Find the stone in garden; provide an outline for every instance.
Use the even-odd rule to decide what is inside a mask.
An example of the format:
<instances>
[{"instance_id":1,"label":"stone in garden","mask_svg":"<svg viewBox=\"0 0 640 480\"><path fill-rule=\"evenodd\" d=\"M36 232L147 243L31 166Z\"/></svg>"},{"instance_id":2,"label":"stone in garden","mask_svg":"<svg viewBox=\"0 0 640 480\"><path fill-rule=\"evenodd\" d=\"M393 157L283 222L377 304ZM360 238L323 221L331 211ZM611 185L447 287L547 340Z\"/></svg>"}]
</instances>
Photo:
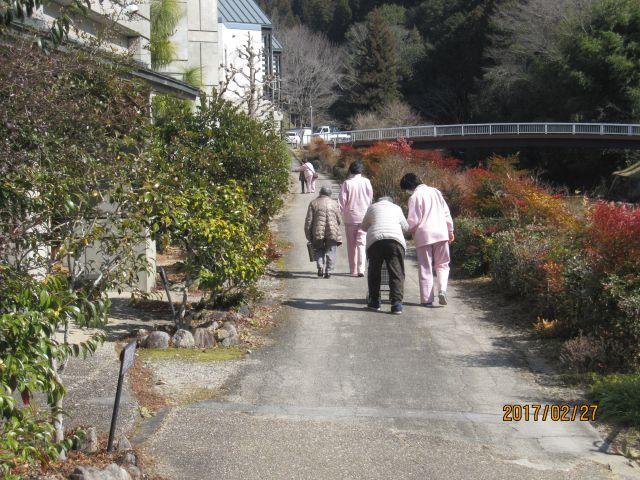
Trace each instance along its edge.
<instances>
[{"instance_id":1,"label":"stone in garden","mask_svg":"<svg viewBox=\"0 0 640 480\"><path fill-rule=\"evenodd\" d=\"M238 313L244 316L245 317L251 317L252 315L251 309L248 306L244 305L238 309Z\"/></svg>"},{"instance_id":2,"label":"stone in garden","mask_svg":"<svg viewBox=\"0 0 640 480\"><path fill-rule=\"evenodd\" d=\"M141 470L136 466L134 465L129 465L125 467L127 471L132 479L133 480L139 480L143 478Z\"/></svg>"},{"instance_id":3,"label":"stone in garden","mask_svg":"<svg viewBox=\"0 0 640 480\"><path fill-rule=\"evenodd\" d=\"M238 344L238 335L237 330L233 322L228 322L224 323L222 327L217 331L217 338L221 341L223 347L227 347Z\"/></svg>"},{"instance_id":4,"label":"stone in garden","mask_svg":"<svg viewBox=\"0 0 640 480\"><path fill-rule=\"evenodd\" d=\"M243 320L243 315L237 312L231 312L226 316L224 324L229 323L227 322L232 322L236 323Z\"/></svg>"},{"instance_id":5,"label":"stone in garden","mask_svg":"<svg viewBox=\"0 0 640 480\"><path fill-rule=\"evenodd\" d=\"M119 440L118 444L117 449L122 452L124 451L128 451L132 450L132 446L130 442L127 438L126 436L122 436Z\"/></svg>"},{"instance_id":6,"label":"stone in garden","mask_svg":"<svg viewBox=\"0 0 640 480\"><path fill-rule=\"evenodd\" d=\"M172 338L172 342L175 347L180 348L193 348L195 343L193 335L187 330L180 329L176 332Z\"/></svg>"},{"instance_id":7,"label":"stone in garden","mask_svg":"<svg viewBox=\"0 0 640 480\"><path fill-rule=\"evenodd\" d=\"M136 339L139 345L143 345L142 344L149 335L150 331L146 329L141 328L137 331L136 335Z\"/></svg>"},{"instance_id":8,"label":"stone in garden","mask_svg":"<svg viewBox=\"0 0 640 480\"><path fill-rule=\"evenodd\" d=\"M221 328L216 331L216 336L219 341L221 341L229 337L230 336L230 332L226 329L225 328Z\"/></svg>"},{"instance_id":9,"label":"stone in garden","mask_svg":"<svg viewBox=\"0 0 640 480\"><path fill-rule=\"evenodd\" d=\"M152 331L149 335L145 340L142 346L146 348L166 349L169 345L170 337L168 333L160 331Z\"/></svg>"},{"instance_id":10,"label":"stone in garden","mask_svg":"<svg viewBox=\"0 0 640 480\"><path fill-rule=\"evenodd\" d=\"M97 432L95 427L90 427L85 430L85 437L80 438L77 443L76 450L81 451L85 453L96 453L98 450L98 443Z\"/></svg>"},{"instance_id":11,"label":"stone in garden","mask_svg":"<svg viewBox=\"0 0 640 480\"><path fill-rule=\"evenodd\" d=\"M237 337L238 334L237 331L235 324L231 322L225 322L222 327L224 329L228 331L229 332L231 337Z\"/></svg>"},{"instance_id":12,"label":"stone in garden","mask_svg":"<svg viewBox=\"0 0 640 480\"><path fill-rule=\"evenodd\" d=\"M221 345L224 347L228 347L233 346L238 344L238 338L237 336L235 337L228 337L222 340Z\"/></svg>"},{"instance_id":13,"label":"stone in garden","mask_svg":"<svg viewBox=\"0 0 640 480\"><path fill-rule=\"evenodd\" d=\"M131 465L134 466L137 464L137 459L135 453L132 451L127 451L123 458L121 462L120 462L122 466L126 467Z\"/></svg>"},{"instance_id":14,"label":"stone in garden","mask_svg":"<svg viewBox=\"0 0 640 480\"><path fill-rule=\"evenodd\" d=\"M131 480L131 477L127 471L123 468L114 463L108 466L104 471L112 476L108 478L112 478L115 480Z\"/></svg>"},{"instance_id":15,"label":"stone in garden","mask_svg":"<svg viewBox=\"0 0 640 480\"><path fill-rule=\"evenodd\" d=\"M216 345L215 330L211 328L196 328L194 334L193 334L195 346L199 348L211 348Z\"/></svg>"},{"instance_id":16,"label":"stone in garden","mask_svg":"<svg viewBox=\"0 0 640 480\"><path fill-rule=\"evenodd\" d=\"M131 477L127 471L115 464L111 464L104 470L89 466L77 466L69 478L71 480L131 480Z\"/></svg>"},{"instance_id":17,"label":"stone in garden","mask_svg":"<svg viewBox=\"0 0 640 480\"><path fill-rule=\"evenodd\" d=\"M220 325L217 321L213 320L215 321L209 321L202 324L198 326L198 328L209 329L213 330L217 330L220 326Z\"/></svg>"}]
</instances>

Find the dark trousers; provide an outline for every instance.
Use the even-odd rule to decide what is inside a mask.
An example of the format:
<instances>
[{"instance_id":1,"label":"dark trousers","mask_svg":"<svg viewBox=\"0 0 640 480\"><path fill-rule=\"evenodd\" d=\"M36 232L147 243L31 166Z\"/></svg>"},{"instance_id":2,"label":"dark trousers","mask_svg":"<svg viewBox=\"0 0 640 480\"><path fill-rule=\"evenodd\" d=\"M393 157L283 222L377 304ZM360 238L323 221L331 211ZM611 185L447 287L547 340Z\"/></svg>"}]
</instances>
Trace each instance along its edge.
<instances>
[{"instance_id":1,"label":"dark trousers","mask_svg":"<svg viewBox=\"0 0 640 480\"><path fill-rule=\"evenodd\" d=\"M299 175L299 180L301 184L301 193L305 193L306 180L302 171Z\"/></svg>"},{"instance_id":2,"label":"dark trousers","mask_svg":"<svg viewBox=\"0 0 640 480\"><path fill-rule=\"evenodd\" d=\"M405 275L404 260L405 251L401 244L394 240L387 239L374 242L367 251L367 256L369 260L368 269L368 284L370 300L375 301L380 301L381 268L385 261L389 275L390 299L392 304L402 302L403 298L403 287Z\"/></svg>"}]
</instances>

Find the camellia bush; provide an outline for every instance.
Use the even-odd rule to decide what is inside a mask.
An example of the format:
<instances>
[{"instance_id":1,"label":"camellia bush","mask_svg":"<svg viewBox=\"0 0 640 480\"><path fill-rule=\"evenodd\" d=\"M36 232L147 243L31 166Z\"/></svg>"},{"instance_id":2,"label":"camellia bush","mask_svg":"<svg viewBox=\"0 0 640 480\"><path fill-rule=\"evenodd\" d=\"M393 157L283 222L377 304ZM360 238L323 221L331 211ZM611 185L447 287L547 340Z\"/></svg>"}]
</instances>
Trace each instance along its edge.
<instances>
[{"instance_id":1,"label":"camellia bush","mask_svg":"<svg viewBox=\"0 0 640 480\"><path fill-rule=\"evenodd\" d=\"M199 108L194 112L173 108L176 114L164 117L157 125L160 144L159 152L163 162L168 163L178 182L184 186L194 185L206 188L213 184L224 184L233 179L246 192L247 200L255 208L254 212L264 224L282 207L282 198L288 187L288 174L290 167L290 159L286 146L274 128L267 122L263 122L250 117L229 102L215 98L201 99Z\"/></svg>"},{"instance_id":2,"label":"camellia bush","mask_svg":"<svg viewBox=\"0 0 640 480\"><path fill-rule=\"evenodd\" d=\"M140 84L126 79L127 66L113 62L97 62L87 54L70 46L64 51L45 52L19 39L0 44L0 237L0 463L3 475L32 462L46 464L62 456L69 445L63 427L63 401L65 390L60 376L69 358L92 353L102 338L95 334L87 343L73 343L68 334L70 325L95 327L104 325L109 304L106 290L135 285L138 273L148 267L135 248L143 238L146 225L141 207L146 166L139 156L151 141L147 111L148 91ZM49 412L32 408L30 400L36 394L44 395ZM84 259L89 248L103 261L91 264Z\"/></svg>"}]
</instances>

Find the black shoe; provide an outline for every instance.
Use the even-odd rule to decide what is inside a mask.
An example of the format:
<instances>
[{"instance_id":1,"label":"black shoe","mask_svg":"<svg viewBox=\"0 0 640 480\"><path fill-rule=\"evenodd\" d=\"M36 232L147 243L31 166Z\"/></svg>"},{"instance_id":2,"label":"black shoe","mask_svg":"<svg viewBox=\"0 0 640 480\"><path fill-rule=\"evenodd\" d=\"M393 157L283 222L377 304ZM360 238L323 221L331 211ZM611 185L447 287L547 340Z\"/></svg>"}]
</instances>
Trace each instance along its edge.
<instances>
[{"instance_id":1,"label":"black shoe","mask_svg":"<svg viewBox=\"0 0 640 480\"><path fill-rule=\"evenodd\" d=\"M324 278L327 279L331 278L331 274L328 272L324 274Z\"/></svg>"},{"instance_id":2,"label":"black shoe","mask_svg":"<svg viewBox=\"0 0 640 480\"><path fill-rule=\"evenodd\" d=\"M394 314L402 314L403 310L403 308L402 303L398 302L399 303L395 303L391 308L391 313Z\"/></svg>"},{"instance_id":3,"label":"black shoe","mask_svg":"<svg viewBox=\"0 0 640 480\"><path fill-rule=\"evenodd\" d=\"M377 301L371 301L367 304L367 308L378 311L380 310L380 304L379 300Z\"/></svg>"},{"instance_id":4,"label":"black shoe","mask_svg":"<svg viewBox=\"0 0 640 480\"><path fill-rule=\"evenodd\" d=\"M317 273L318 277L323 277L323 272L322 268L318 268Z\"/></svg>"},{"instance_id":5,"label":"black shoe","mask_svg":"<svg viewBox=\"0 0 640 480\"><path fill-rule=\"evenodd\" d=\"M364 273L358 273L358 275L356 276L360 277L364 277L365 276Z\"/></svg>"}]
</instances>

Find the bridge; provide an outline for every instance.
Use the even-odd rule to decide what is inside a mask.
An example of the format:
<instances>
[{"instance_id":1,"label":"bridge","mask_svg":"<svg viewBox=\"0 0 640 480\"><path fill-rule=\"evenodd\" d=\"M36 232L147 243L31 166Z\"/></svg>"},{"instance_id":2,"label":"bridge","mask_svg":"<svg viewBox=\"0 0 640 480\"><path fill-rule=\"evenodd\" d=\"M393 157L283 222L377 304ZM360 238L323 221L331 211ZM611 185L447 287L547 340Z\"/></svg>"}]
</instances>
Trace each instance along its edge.
<instances>
[{"instance_id":1,"label":"bridge","mask_svg":"<svg viewBox=\"0 0 640 480\"><path fill-rule=\"evenodd\" d=\"M433 125L357 130L325 134L313 135L335 145L348 144L355 146L365 146L381 141L392 141L403 137L417 146L437 148L467 148L474 147L485 148L546 146L555 147L582 147L640 149L640 124L582 123L492 123L485 124Z\"/></svg>"}]
</instances>

